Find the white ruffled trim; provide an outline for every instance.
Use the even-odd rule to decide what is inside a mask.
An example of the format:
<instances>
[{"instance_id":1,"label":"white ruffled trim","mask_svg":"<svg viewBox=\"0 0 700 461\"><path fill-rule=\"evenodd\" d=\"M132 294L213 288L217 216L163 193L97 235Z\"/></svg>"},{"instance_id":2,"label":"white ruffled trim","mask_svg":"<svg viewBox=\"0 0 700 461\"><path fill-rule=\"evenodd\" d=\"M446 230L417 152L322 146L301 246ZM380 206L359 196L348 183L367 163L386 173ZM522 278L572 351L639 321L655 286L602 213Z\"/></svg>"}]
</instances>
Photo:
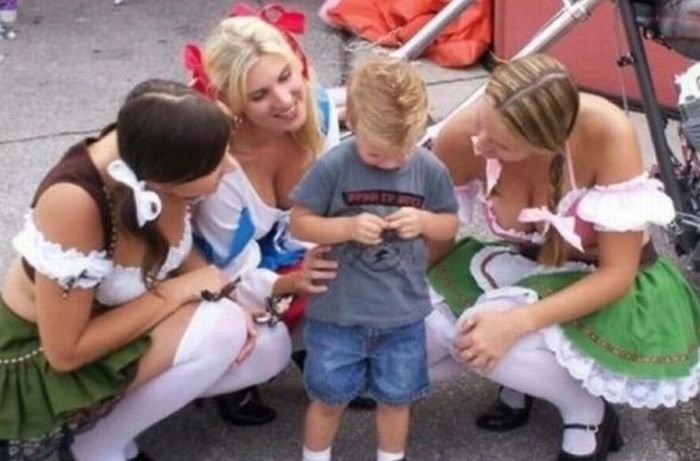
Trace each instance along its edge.
<instances>
[{"instance_id":1,"label":"white ruffled trim","mask_svg":"<svg viewBox=\"0 0 700 461\"><path fill-rule=\"evenodd\" d=\"M675 406L680 402L685 402L696 395L700 389L700 361L691 369L689 375L681 378L659 379L649 379L637 378L613 372L597 364L594 359L578 350L565 335L562 328L556 325L541 331L548 348L553 351L558 362L575 378L582 381L583 387L592 394L603 398L612 403L624 403L636 408L655 408L661 406L671 407Z\"/></svg>"},{"instance_id":2,"label":"white ruffled trim","mask_svg":"<svg viewBox=\"0 0 700 461\"><path fill-rule=\"evenodd\" d=\"M570 212L575 203L579 201L583 196L589 193L589 189L582 188L580 189L575 189L571 190L564 195L561 199L557 206L557 214L562 215L570 215Z\"/></svg>"},{"instance_id":3,"label":"white ruffled trim","mask_svg":"<svg viewBox=\"0 0 700 461\"><path fill-rule=\"evenodd\" d=\"M517 284L518 281L530 276L563 272L578 271L590 272L596 269L596 265L578 261L568 261L560 266L548 266L540 264L525 257L516 252L508 251L511 247L502 245L490 245L478 251L471 259L469 268L471 274L481 289L487 291ZM503 258L509 258L508 262L503 262ZM498 271L503 268L509 272ZM497 286L493 285L492 281L496 282ZM488 258L492 260L487 263Z\"/></svg>"},{"instance_id":4,"label":"white ruffled trim","mask_svg":"<svg viewBox=\"0 0 700 461\"><path fill-rule=\"evenodd\" d=\"M191 215L189 208L186 213L183 232L179 241L176 246L170 247L166 258L157 275L155 280L164 280L169 273L180 267L191 251L193 242L192 232ZM126 266L119 264L114 264L114 268L119 271L128 272L130 271L140 273L140 266Z\"/></svg>"},{"instance_id":5,"label":"white ruffled trim","mask_svg":"<svg viewBox=\"0 0 700 461\"><path fill-rule=\"evenodd\" d=\"M101 282L103 278L113 270L113 262L107 258L107 253L103 250L94 250L86 254L74 248L64 249L60 244L48 241L34 223L31 210L25 217L25 226L13 240L13 248L37 271L43 275L55 281L62 287L68 289L75 287L85 289L94 287Z\"/></svg>"},{"instance_id":6,"label":"white ruffled trim","mask_svg":"<svg viewBox=\"0 0 700 461\"><path fill-rule=\"evenodd\" d=\"M500 225L492 209L493 203L481 193L479 196L485 211L486 221L490 231L495 235L513 240L519 242L531 243L536 245L540 245L544 243L544 236L536 231L528 232L505 228Z\"/></svg>"},{"instance_id":7,"label":"white ruffled trim","mask_svg":"<svg viewBox=\"0 0 700 461\"><path fill-rule=\"evenodd\" d=\"M667 225L674 219L675 213L672 201L663 190L663 184L657 179L649 178L647 172L643 174L624 182L605 186L596 185L581 198L577 208L577 215L582 219L593 224L596 230L601 231L615 232L636 231L644 230L648 224Z\"/></svg>"}]
</instances>

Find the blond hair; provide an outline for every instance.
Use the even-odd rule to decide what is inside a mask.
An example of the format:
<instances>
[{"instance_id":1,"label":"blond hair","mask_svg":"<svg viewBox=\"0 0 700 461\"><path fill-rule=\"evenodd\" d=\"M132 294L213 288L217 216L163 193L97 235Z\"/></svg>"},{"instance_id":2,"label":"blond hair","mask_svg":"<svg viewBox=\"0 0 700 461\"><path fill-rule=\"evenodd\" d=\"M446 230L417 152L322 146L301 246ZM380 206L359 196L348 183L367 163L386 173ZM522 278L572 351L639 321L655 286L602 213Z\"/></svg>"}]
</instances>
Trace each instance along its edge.
<instances>
[{"instance_id":1,"label":"blond hair","mask_svg":"<svg viewBox=\"0 0 700 461\"><path fill-rule=\"evenodd\" d=\"M375 57L364 61L354 68L350 75L347 90L347 103L348 119L355 134L382 141L383 144L394 146L402 152L408 152L413 148L425 129L428 117L428 108L425 84L418 72L408 63L402 60L384 57L379 59Z\"/></svg>"},{"instance_id":2,"label":"blond hair","mask_svg":"<svg viewBox=\"0 0 700 461\"><path fill-rule=\"evenodd\" d=\"M549 173L550 187L548 206L553 212L561 198L562 192L564 157L567 140L574 126L579 110L579 92L563 64L553 58L543 54L533 54L515 60L500 66L493 72L486 86L486 94L511 131L518 135L534 147L554 152L558 154L552 160ZM558 266L564 263L567 257L563 240L553 227L549 229L539 257L541 263Z\"/></svg>"},{"instance_id":3,"label":"blond hair","mask_svg":"<svg viewBox=\"0 0 700 461\"><path fill-rule=\"evenodd\" d=\"M217 26L207 40L204 49L203 58L205 71L218 96L229 108L233 116L240 116L246 103L246 81L249 72L262 56L271 55L280 56L289 62L298 72L302 72L302 63L280 31L260 18L253 16L240 16L225 19ZM316 154L322 149L323 140L320 131L314 89L311 81L306 78L306 120L300 128L291 134L295 142L302 148Z\"/></svg>"}]
</instances>

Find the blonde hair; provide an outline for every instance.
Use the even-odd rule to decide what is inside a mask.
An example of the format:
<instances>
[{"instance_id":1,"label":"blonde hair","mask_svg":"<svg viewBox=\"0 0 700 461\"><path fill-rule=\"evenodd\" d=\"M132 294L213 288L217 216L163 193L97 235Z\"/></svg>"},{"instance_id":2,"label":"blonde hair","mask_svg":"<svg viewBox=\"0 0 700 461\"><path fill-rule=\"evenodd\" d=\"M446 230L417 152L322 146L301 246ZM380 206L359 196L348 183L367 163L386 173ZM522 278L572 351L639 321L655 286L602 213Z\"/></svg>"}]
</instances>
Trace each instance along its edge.
<instances>
[{"instance_id":1,"label":"blonde hair","mask_svg":"<svg viewBox=\"0 0 700 461\"><path fill-rule=\"evenodd\" d=\"M493 72L486 86L486 94L509 128L534 147L557 153L551 163L549 172L550 186L548 206L553 212L562 195L563 169L565 160L564 155L567 140L573 128L579 111L579 92L563 64L553 58L543 54L533 54L515 60L500 66ZM563 239L551 226L539 255L540 263L558 266L564 263L567 257Z\"/></svg>"},{"instance_id":2,"label":"blonde hair","mask_svg":"<svg viewBox=\"0 0 700 461\"><path fill-rule=\"evenodd\" d=\"M428 120L428 108L425 84L418 72L408 63L402 60L384 57L367 59L354 68L350 75L347 90L347 105L348 119L354 132L359 136L366 136L397 148L404 152L410 151L424 131Z\"/></svg>"},{"instance_id":3,"label":"blonde hair","mask_svg":"<svg viewBox=\"0 0 700 461\"><path fill-rule=\"evenodd\" d=\"M262 56L269 55L280 56L289 62L298 72L302 72L302 63L280 31L260 18L253 16L240 16L225 19L215 29L207 40L204 49L203 58L205 71L219 98L225 102L234 117L242 115L247 99L246 81L249 72ZM306 122L291 135L295 142L302 148L316 154L321 152L323 141L320 131L313 84L310 79L305 79Z\"/></svg>"}]
</instances>

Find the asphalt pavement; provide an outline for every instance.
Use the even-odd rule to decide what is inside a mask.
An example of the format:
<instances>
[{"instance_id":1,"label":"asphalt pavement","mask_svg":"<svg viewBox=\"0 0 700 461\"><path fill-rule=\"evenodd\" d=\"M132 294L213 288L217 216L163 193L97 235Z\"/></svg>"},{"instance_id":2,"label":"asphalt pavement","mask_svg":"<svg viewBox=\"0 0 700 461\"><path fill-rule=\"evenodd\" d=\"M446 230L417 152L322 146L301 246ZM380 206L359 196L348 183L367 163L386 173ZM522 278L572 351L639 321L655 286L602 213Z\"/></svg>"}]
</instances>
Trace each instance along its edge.
<instances>
[{"instance_id":1,"label":"asphalt pavement","mask_svg":"<svg viewBox=\"0 0 700 461\"><path fill-rule=\"evenodd\" d=\"M110 122L124 96L133 85L152 76L186 81L181 59L183 45L188 41L201 42L213 26L227 13L230 2L222 0L126 0L118 7L109 0L21 0L15 40L0 40L0 212L0 234L4 243L0 248L0 262L4 268L12 256L9 239L18 231L37 182L68 146ZM528 425L510 433L498 434L481 431L473 425L474 416L493 401L495 386L467 372L463 377L436 386L429 397L415 405L408 453L412 461L511 460L554 460L558 449L560 421L554 408L537 401ZM280 414L274 423L260 427L234 427L224 424L217 416L212 405L189 406L149 430L139 438L139 445L156 459L166 461L266 461L299 459L303 412L307 402L298 371L292 366L262 389L265 398ZM700 398L674 409L641 410L619 407L626 444L620 453L609 456L611 461L695 461L700 460ZM328 86L341 85L354 56L368 51L368 45L323 25L315 14L321 1L299 0L284 3L287 7L300 9L308 13L308 26L303 41L320 81ZM445 70L423 60L415 63L428 81L432 118L439 120L483 81L488 72L481 66L460 70ZM335 449L337 461L373 461L375 450L372 412L350 411L345 415ZM647 132L639 115L634 116L650 165L652 161Z\"/></svg>"}]
</instances>

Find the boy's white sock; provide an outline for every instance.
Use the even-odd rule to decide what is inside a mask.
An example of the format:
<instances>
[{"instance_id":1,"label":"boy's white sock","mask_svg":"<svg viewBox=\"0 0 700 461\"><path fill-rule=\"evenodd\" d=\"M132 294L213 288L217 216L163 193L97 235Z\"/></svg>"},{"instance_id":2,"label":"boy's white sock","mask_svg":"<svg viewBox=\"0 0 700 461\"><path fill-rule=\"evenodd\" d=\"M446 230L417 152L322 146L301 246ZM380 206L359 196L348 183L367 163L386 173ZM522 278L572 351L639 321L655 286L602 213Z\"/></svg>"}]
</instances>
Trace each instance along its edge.
<instances>
[{"instance_id":1,"label":"boy's white sock","mask_svg":"<svg viewBox=\"0 0 700 461\"><path fill-rule=\"evenodd\" d=\"M377 453L377 461L400 461L404 459L405 454L404 452L398 453L392 453L386 452L378 448Z\"/></svg>"},{"instance_id":2,"label":"boy's white sock","mask_svg":"<svg viewBox=\"0 0 700 461\"><path fill-rule=\"evenodd\" d=\"M303 457L302 461L331 461L331 447L321 451L313 451L307 448L308 447L303 447Z\"/></svg>"}]
</instances>

